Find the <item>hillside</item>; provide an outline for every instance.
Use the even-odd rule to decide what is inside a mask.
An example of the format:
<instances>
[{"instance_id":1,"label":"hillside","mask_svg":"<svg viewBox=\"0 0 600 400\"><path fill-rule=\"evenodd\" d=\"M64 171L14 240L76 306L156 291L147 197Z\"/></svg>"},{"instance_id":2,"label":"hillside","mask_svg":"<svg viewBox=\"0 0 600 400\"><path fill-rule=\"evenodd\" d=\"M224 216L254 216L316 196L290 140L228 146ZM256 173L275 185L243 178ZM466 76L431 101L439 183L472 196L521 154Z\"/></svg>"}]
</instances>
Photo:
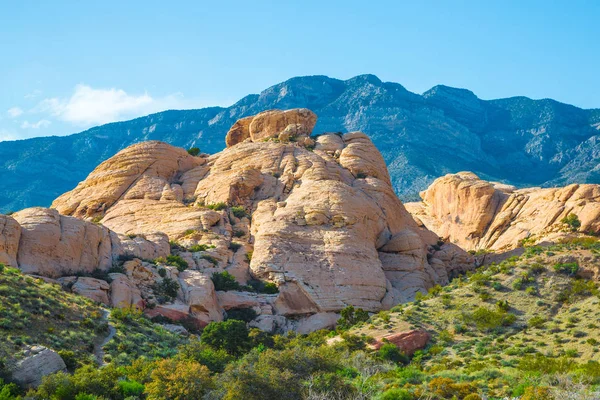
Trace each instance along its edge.
<instances>
[{"instance_id":1,"label":"hillside","mask_svg":"<svg viewBox=\"0 0 600 400\"><path fill-rule=\"evenodd\" d=\"M421 399L500 400L508 396L524 400L597 399L596 385L600 382L598 309L599 293L596 281L600 265L600 244L595 237L547 247L529 247L524 255L486 266L473 273L456 278L446 287L436 287L413 302L375 314L362 323L347 312L337 331L321 331L306 335L273 336L254 330L247 330L242 322L231 320L210 324L200 337L180 346L169 360L150 361L134 346L119 346L119 369L112 364L100 369L81 367L71 376L59 374L51 376L35 391L28 393L32 398L87 399L90 395L113 399L123 399L133 395L143 399L177 398L251 399L340 399L414 400ZM413 329L426 330L432 339L409 359L381 338ZM126 311L114 317L130 330L123 339L130 341L142 336L131 328L139 317L131 316ZM4 392L0 381L0 392L9 400L8 392L18 393L18 388L6 386ZM382 344L379 350L372 350L373 342ZM41 332L38 341L49 334Z\"/></svg>"},{"instance_id":2,"label":"hillside","mask_svg":"<svg viewBox=\"0 0 600 400\"><path fill-rule=\"evenodd\" d=\"M522 97L484 101L468 90L437 86L421 95L410 92L398 83L383 82L373 75L361 75L345 81L319 76L297 77L271 87L256 95L247 96L228 108L213 107L199 110L167 111L128 121L103 125L68 137L48 137L0 143L0 179L3 183L0 193L0 211L5 212L32 206L48 206L55 197L72 188L100 163L131 144L149 140L158 140L182 147L199 146L204 152L214 153L224 149L224 134L237 119L269 109L309 108L320 116L315 130L319 132L368 132L375 145L379 148L389 169L394 190L404 200L416 200L418 191L425 189L437 176L469 169L484 178L506 182L517 186L562 185L569 183L600 183L597 169L600 114L597 110L584 110L548 99L534 100Z\"/></svg>"}]
</instances>

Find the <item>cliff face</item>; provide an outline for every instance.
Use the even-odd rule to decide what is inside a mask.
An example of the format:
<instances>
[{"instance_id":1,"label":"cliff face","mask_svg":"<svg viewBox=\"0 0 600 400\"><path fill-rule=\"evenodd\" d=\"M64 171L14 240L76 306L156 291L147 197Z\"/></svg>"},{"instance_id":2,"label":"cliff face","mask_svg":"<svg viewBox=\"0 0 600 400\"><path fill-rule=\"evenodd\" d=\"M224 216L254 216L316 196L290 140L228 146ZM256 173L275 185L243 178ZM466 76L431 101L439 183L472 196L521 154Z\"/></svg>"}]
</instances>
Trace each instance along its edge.
<instances>
[{"instance_id":1,"label":"cliff face","mask_svg":"<svg viewBox=\"0 0 600 400\"><path fill-rule=\"evenodd\" d=\"M584 110L548 99L533 100L522 97L484 101L468 90L437 86L421 95L410 92L397 83L383 82L373 75L362 75L343 81L322 76L297 77L271 87L256 95L249 95L228 108L213 107L200 110L166 111L130 121L108 124L66 137L50 137L11 142L0 142L0 211L5 212L31 206L47 206L55 198L80 182L100 163L130 145L144 141L157 140L186 148L196 145L209 154L220 151L225 147L224 134L237 120L270 109L308 108L320 115L315 128L319 132L366 132L382 154L390 172L392 186L401 199L418 199L417 193L425 188L436 178L448 173L470 170L487 179L502 181L521 187L536 185L564 185L570 183L600 183L598 171L600 114L597 110Z\"/></svg>"},{"instance_id":2,"label":"cliff face","mask_svg":"<svg viewBox=\"0 0 600 400\"><path fill-rule=\"evenodd\" d=\"M418 221L442 237L466 249L479 249L508 250L517 247L521 241L526 240L535 243L547 240L555 241L565 237L582 233L598 233L600 229L600 185L588 184L575 184L557 188L539 188L517 189L515 187L482 180L470 171L456 174L450 174L435 180L429 188L421 193L422 202L406 204L408 209ZM582 226L573 229L561 221L570 214L576 214Z\"/></svg>"},{"instance_id":3,"label":"cliff face","mask_svg":"<svg viewBox=\"0 0 600 400\"><path fill-rule=\"evenodd\" d=\"M41 243L55 236L78 251L75 264L55 263L34 273L54 277L72 274L78 268L84 271L107 268L104 261L119 263L118 256L126 253L104 238L117 237L122 241L136 240L154 243L155 258L169 237L172 252L188 263L186 271L146 262L153 256L144 254L122 264L126 274L114 274L107 300L116 305L162 303L147 312L176 319L192 317L200 324L222 318L223 311L235 308L253 308L259 315L254 324L268 330L284 328L316 329L335 320L335 313L349 304L373 311L389 308L436 284L446 284L450 276L472 268L472 257L453 244L440 243L437 235L417 225L394 193L384 160L367 135L360 132L309 136L317 116L307 110L290 110L285 112L271 111L234 125L227 136L228 148L218 154L191 156L185 150L154 141L132 145L101 164L73 190L57 198L51 206L58 211L39 209L36 213L50 214L61 222L59 229L45 220L26 228L37 233L28 242L23 240L26 223L18 212L15 216L22 231L16 258L18 265L36 246L23 243ZM220 271L230 272L242 285L254 279L276 284L280 293L268 295L234 291L216 292L210 277ZM175 301L160 302L152 288L164 280L157 271L164 267L167 271L166 276L179 282L180 289ZM1 255L7 259L15 258L13 249ZM82 226L76 230L64 229L68 224ZM65 257L60 247L54 247L58 257ZM46 234L50 227L58 232ZM90 257L80 256L91 251Z\"/></svg>"}]
</instances>

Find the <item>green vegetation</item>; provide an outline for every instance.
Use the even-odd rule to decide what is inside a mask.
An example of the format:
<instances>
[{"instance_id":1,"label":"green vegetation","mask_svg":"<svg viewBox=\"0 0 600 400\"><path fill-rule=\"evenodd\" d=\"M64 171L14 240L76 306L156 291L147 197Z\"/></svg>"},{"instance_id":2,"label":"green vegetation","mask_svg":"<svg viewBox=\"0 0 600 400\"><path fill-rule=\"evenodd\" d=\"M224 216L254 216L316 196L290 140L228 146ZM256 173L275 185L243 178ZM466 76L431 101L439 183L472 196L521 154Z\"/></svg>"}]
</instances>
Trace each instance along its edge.
<instances>
[{"instance_id":1,"label":"green vegetation","mask_svg":"<svg viewBox=\"0 0 600 400\"><path fill-rule=\"evenodd\" d=\"M200 149L197 147L192 147L187 150L188 154L192 155L193 156L198 156L200 153Z\"/></svg>"},{"instance_id":2,"label":"green vegetation","mask_svg":"<svg viewBox=\"0 0 600 400\"><path fill-rule=\"evenodd\" d=\"M211 278L217 291L241 290L241 285L237 282L236 278L227 271L217 272L213 273Z\"/></svg>"},{"instance_id":3,"label":"green vegetation","mask_svg":"<svg viewBox=\"0 0 600 400\"><path fill-rule=\"evenodd\" d=\"M96 343L107 333L107 325L102 319L102 309L87 298L64 292L59 285L50 284L23 274L19 270L0 264L0 377L4 368L9 368L20 356L24 345L42 345L60 351L71 351L74 365L82 365L92 363L94 358L89 355Z\"/></svg>"},{"instance_id":4,"label":"green vegetation","mask_svg":"<svg viewBox=\"0 0 600 400\"><path fill-rule=\"evenodd\" d=\"M220 211L225 209L229 206L226 203L222 202L217 202L219 203L214 203L206 205L206 208L208 208L215 211Z\"/></svg>"},{"instance_id":5,"label":"green vegetation","mask_svg":"<svg viewBox=\"0 0 600 400\"><path fill-rule=\"evenodd\" d=\"M564 263L568 254L597 264L600 258L598 242L580 240L542 249L526 248L525 255L487 266L455 279L447 287L434 287L414 301L373 315L351 306L344 308L337 332L321 331L308 334L270 335L247 326L245 322L255 317L254 309L246 308L228 310L226 321L209 323L198 338L187 339L164 330L132 309L114 310L109 319L118 332L105 348L108 365L99 369L89 363L71 362L71 355L65 347L62 353L76 369L72 375L60 373L46 378L42 386L27 395L34 399L177 399L198 398L221 399L344 399L407 400L428 399L497 400L505 398L533 399L598 398L597 387L600 383L599 343L600 293L595 282L574 276L571 269L547 267ZM425 329L433 335L430 344L409 358L394 345L383 341L378 350L369 349L367 344L386 335L412 329ZM259 280L241 287L229 273L214 275L215 285L257 291ZM18 388L0 383L0 399L13 399L21 393ZM2 276L12 269L3 267Z\"/></svg>"},{"instance_id":6,"label":"green vegetation","mask_svg":"<svg viewBox=\"0 0 600 400\"><path fill-rule=\"evenodd\" d=\"M231 206L231 211L234 216L238 218L242 218L248 216L248 214L243 206L233 206L232 208Z\"/></svg>"},{"instance_id":7,"label":"green vegetation","mask_svg":"<svg viewBox=\"0 0 600 400\"><path fill-rule=\"evenodd\" d=\"M573 213L568 214L568 215L561 219L561 223L563 223L567 228L569 230L573 232L577 231L581 226L581 222L577 215Z\"/></svg>"}]
</instances>

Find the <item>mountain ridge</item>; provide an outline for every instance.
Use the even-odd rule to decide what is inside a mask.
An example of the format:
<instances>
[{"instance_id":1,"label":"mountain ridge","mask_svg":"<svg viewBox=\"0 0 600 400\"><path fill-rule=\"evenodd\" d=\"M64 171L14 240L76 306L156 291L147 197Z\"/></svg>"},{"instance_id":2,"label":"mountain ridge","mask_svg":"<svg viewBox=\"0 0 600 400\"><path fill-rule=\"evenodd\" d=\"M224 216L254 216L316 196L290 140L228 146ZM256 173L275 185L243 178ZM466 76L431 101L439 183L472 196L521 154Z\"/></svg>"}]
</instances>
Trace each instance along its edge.
<instances>
[{"instance_id":1,"label":"mountain ridge","mask_svg":"<svg viewBox=\"0 0 600 400\"><path fill-rule=\"evenodd\" d=\"M471 170L486 179L501 181L519 186L550 186L576 182L599 183L600 175L595 170L600 152L599 129L600 109L585 110L549 99L533 100L522 96L493 100L482 100L469 90L437 85L420 95L409 91L399 83L383 82L376 76L367 74L341 80L320 75L293 78L270 87L258 94L248 94L230 107L211 107L194 110L169 110L126 121L110 123L67 136L53 136L0 143L0 178L4 183L0 193L0 211L5 212L35 205L47 206L58 195L72 188L98 164L129 145L146 140L160 140L182 147L198 146L204 151L212 153L222 150L226 132L237 119L269 109L309 108L319 114L316 131L348 132L355 130L369 132L373 141L382 152L391 174L394 189L405 200L412 200L436 178L447 173Z\"/></svg>"}]
</instances>

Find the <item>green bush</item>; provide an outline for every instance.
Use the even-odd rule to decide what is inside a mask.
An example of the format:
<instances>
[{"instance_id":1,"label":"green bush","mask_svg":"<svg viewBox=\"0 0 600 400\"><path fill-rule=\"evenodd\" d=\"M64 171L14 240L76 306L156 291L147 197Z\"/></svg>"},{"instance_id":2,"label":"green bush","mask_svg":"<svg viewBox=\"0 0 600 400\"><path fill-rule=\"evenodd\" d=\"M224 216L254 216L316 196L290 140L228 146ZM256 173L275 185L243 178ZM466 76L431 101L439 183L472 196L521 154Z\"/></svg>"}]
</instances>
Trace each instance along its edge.
<instances>
[{"instance_id":1,"label":"green bush","mask_svg":"<svg viewBox=\"0 0 600 400\"><path fill-rule=\"evenodd\" d=\"M341 317L338 321L337 327L342 330L350 328L358 323L367 321L369 318L368 312L360 308L356 308L356 309L352 306L348 306L340 311Z\"/></svg>"},{"instance_id":2,"label":"green bush","mask_svg":"<svg viewBox=\"0 0 600 400\"><path fill-rule=\"evenodd\" d=\"M465 323L476 326L480 331L490 331L502 327L509 326L515 322L516 318L515 314L508 313L502 310L497 311L491 310L485 307L479 307L472 313L464 312L461 316Z\"/></svg>"},{"instance_id":3,"label":"green bush","mask_svg":"<svg viewBox=\"0 0 600 400\"><path fill-rule=\"evenodd\" d=\"M535 316L530 319L529 319L527 323L528 327L533 328L539 328L543 327L546 322L546 319L540 316Z\"/></svg>"},{"instance_id":4,"label":"green bush","mask_svg":"<svg viewBox=\"0 0 600 400\"><path fill-rule=\"evenodd\" d=\"M236 278L227 271L221 272L214 272L211 277L215 287L215 290L219 291L240 290L241 288L240 284L237 282Z\"/></svg>"},{"instance_id":5,"label":"green bush","mask_svg":"<svg viewBox=\"0 0 600 400\"><path fill-rule=\"evenodd\" d=\"M395 388L391 388L393 389L386 390L380 397L381 400L413 400L414 398L412 394L406 390L405 389Z\"/></svg>"},{"instance_id":6,"label":"green bush","mask_svg":"<svg viewBox=\"0 0 600 400\"><path fill-rule=\"evenodd\" d=\"M235 358L224 350L222 349L215 349L212 347L203 343L197 339L192 339L189 344L184 345L179 348L179 356L186 359L190 359L208 367L211 372L216 373L220 373L224 371L228 363L232 362Z\"/></svg>"},{"instance_id":7,"label":"green bush","mask_svg":"<svg viewBox=\"0 0 600 400\"><path fill-rule=\"evenodd\" d=\"M177 295L180 286L176 281L166 276L160 283L154 283L153 288L159 302L163 302L172 301Z\"/></svg>"},{"instance_id":8,"label":"green bush","mask_svg":"<svg viewBox=\"0 0 600 400\"><path fill-rule=\"evenodd\" d=\"M223 210L227 208L227 204L224 202L216 202L218 203L214 203L206 205L206 207L210 209L215 211L219 211Z\"/></svg>"},{"instance_id":9,"label":"green bush","mask_svg":"<svg viewBox=\"0 0 600 400\"><path fill-rule=\"evenodd\" d=\"M242 218L248 216L248 215L244 207L242 206L233 206L232 208L231 206L231 211L234 216L238 218Z\"/></svg>"},{"instance_id":10,"label":"green bush","mask_svg":"<svg viewBox=\"0 0 600 400\"><path fill-rule=\"evenodd\" d=\"M248 350L250 346L249 333L245 322L237 320L230 320L232 319L221 322L211 322L205 327L201 335L201 342L216 349L221 349L232 355L239 355Z\"/></svg>"},{"instance_id":11,"label":"green bush","mask_svg":"<svg viewBox=\"0 0 600 400\"><path fill-rule=\"evenodd\" d=\"M208 248L208 246L204 244L197 244L193 245L186 249L190 252L197 252L206 251Z\"/></svg>"},{"instance_id":12,"label":"green bush","mask_svg":"<svg viewBox=\"0 0 600 400\"><path fill-rule=\"evenodd\" d=\"M403 353L393 344L389 343L384 343L377 353L379 358L383 360L391 361L398 364L406 364L409 362L409 358Z\"/></svg>"},{"instance_id":13,"label":"green bush","mask_svg":"<svg viewBox=\"0 0 600 400\"><path fill-rule=\"evenodd\" d=\"M177 255L168 255L166 259L166 264L172 266L174 266L181 272L187 269L189 266L188 262L184 260L181 256Z\"/></svg>"},{"instance_id":14,"label":"green bush","mask_svg":"<svg viewBox=\"0 0 600 400\"><path fill-rule=\"evenodd\" d=\"M227 311L227 320L231 319L232 320L238 320L246 322L250 322L251 320L255 319L257 315L256 311L252 308L233 308Z\"/></svg>"},{"instance_id":15,"label":"green bush","mask_svg":"<svg viewBox=\"0 0 600 400\"><path fill-rule=\"evenodd\" d=\"M235 242L230 242L229 247L229 249L235 252L241 248L242 246L242 244Z\"/></svg>"},{"instance_id":16,"label":"green bush","mask_svg":"<svg viewBox=\"0 0 600 400\"><path fill-rule=\"evenodd\" d=\"M553 266L553 268L556 272L565 274L570 276L574 276L578 272L579 268L579 266L577 262L572 262L568 263L558 263Z\"/></svg>"},{"instance_id":17,"label":"green bush","mask_svg":"<svg viewBox=\"0 0 600 400\"><path fill-rule=\"evenodd\" d=\"M577 215L573 213L571 213L561 219L561 223L565 224L570 231L574 232L578 230L581 226L581 222Z\"/></svg>"},{"instance_id":18,"label":"green bush","mask_svg":"<svg viewBox=\"0 0 600 400\"><path fill-rule=\"evenodd\" d=\"M188 154L192 155L193 156L198 156L200 153L200 149L197 147L192 147L187 150Z\"/></svg>"},{"instance_id":19,"label":"green bush","mask_svg":"<svg viewBox=\"0 0 600 400\"><path fill-rule=\"evenodd\" d=\"M121 391L125 397L141 397L145 389L144 385L136 381L122 380L118 382Z\"/></svg>"}]
</instances>

